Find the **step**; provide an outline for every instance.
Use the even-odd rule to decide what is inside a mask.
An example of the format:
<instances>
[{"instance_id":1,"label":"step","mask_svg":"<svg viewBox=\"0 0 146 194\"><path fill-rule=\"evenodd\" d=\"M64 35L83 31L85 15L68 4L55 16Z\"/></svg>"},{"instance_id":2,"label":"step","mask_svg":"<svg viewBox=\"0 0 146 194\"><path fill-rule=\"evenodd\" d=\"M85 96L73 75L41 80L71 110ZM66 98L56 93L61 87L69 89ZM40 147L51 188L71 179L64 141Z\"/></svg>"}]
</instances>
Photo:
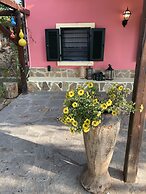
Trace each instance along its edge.
<instances>
[{"instance_id":1,"label":"step","mask_svg":"<svg viewBox=\"0 0 146 194\"><path fill-rule=\"evenodd\" d=\"M133 85L134 79L132 78L127 78L117 79L117 78L111 81L110 80L100 81L90 80L78 78L72 77L67 78L55 77L29 77L28 84L28 88L29 92L44 91L66 91L77 88L80 85L82 85L90 81L94 82L100 92L102 92L106 91L108 87L114 83L117 83L122 84L128 88L132 90L133 90Z\"/></svg>"}]
</instances>

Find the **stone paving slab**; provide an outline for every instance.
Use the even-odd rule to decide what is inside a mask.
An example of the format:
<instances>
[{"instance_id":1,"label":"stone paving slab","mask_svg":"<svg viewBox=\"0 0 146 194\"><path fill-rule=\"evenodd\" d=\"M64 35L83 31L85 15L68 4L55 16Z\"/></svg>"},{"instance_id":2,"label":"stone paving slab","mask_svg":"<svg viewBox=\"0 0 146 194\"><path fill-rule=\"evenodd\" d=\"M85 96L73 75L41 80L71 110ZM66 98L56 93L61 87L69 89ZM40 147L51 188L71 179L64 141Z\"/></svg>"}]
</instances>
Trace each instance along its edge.
<instances>
[{"instance_id":1,"label":"stone paving slab","mask_svg":"<svg viewBox=\"0 0 146 194\"><path fill-rule=\"evenodd\" d=\"M0 112L0 194L15 194L19 193L28 194L88 194L81 186L79 180L80 175L86 162L82 135L72 135L67 128L60 123L57 118L60 116L65 93L61 92L40 92L42 93L37 93L25 95L21 95L1 111ZM126 119L122 124L121 130L116 147L112 161L110 165L110 173L112 177L112 187L105 193L112 194L146 194L146 150L144 149L146 146L146 132L144 133L143 146L141 151L138 175L136 184L127 184L122 181L122 172L123 166L127 132L126 126L128 125Z\"/></svg>"}]
</instances>

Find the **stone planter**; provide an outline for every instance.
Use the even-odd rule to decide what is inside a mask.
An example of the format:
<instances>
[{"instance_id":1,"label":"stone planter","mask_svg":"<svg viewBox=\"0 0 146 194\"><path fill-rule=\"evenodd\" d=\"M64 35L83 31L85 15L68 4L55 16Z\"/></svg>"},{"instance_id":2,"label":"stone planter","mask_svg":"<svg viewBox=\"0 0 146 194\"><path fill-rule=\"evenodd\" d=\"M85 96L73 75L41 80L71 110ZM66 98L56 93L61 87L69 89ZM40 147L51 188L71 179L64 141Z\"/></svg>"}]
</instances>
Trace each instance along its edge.
<instances>
[{"instance_id":1,"label":"stone planter","mask_svg":"<svg viewBox=\"0 0 146 194\"><path fill-rule=\"evenodd\" d=\"M9 99L16 98L18 95L18 83L16 82L3 82L3 85L5 89L5 94L6 92L5 96L6 95L5 97Z\"/></svg>"},{"instance_id":2,"label":"stone planter","mask_svg":"<svg viewBox=\"0 0 146 194\"><path fill-rule=\"evenodd\" d=\"M120 128L120 121L117 117L113 117L113 116L109 114L105 114L101 125L95 129L90 130L88 133L83 133L85 147L87 158L87 169L86 167L81 177L81 183L84 188L88 191L95 194L100 194L102 193L111 186L111 178L109 174L108 169L113 153L117 138Z\"/></svg>"}]
</instances>

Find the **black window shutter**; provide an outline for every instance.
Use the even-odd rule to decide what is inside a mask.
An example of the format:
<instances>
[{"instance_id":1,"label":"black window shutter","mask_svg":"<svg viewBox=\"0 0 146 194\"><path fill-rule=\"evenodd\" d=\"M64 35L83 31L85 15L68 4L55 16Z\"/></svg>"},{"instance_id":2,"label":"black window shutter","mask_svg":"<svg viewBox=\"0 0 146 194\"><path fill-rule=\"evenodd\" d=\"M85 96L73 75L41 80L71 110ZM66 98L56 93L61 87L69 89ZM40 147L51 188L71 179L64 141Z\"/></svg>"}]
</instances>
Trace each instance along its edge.
<instances>
[{"instance_id":1,"label":"black window shutter","mask_svg":"<svg viewBox=\"0 0 146 194\"><path fill-rule=\"evenodd\" d=\"M59 61L60 59L60 52L59 37L59 30L57 29L45 29L46 46L46 51L47 61Z\"/></svg>"},{"instance_id":2,"label":"black window shutter","mask_svg":"<svg viewBox=\"0 0 146 194\"><path fill-rule=\"evenodd\" d=\"M104 50L105 34L105 28L94 28L96 29L91 29L90 44L90 60L93 61L103 61L104 57Z\"/></svg>"}]
</instances>

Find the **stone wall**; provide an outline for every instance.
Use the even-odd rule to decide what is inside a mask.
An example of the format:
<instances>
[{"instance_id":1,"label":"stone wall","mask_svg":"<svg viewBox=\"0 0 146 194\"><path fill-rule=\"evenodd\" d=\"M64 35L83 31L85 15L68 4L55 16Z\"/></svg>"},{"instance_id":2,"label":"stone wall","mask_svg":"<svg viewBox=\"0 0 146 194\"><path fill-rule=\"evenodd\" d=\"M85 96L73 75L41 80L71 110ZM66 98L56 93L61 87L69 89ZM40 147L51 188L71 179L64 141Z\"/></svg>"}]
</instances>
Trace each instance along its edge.
<instances>
[{"instance_id":1,"label":"stone wall","mask_svg":"<svg viewBox=\"0 0 146 194\"><path fill-rule=\"evenodd\" d=\"M47 68L31 68L30 71L29 75L28 88L30 92L41 91L65 91L77 88L79 85L83 85L84 83L88 81L89 80L84 79L80 79L81 72L82 68L71 69L67 67L65 68L51 68L51 71L48 71ZM100 92L104 92L108 86L112 83L117 82L115 83L119 82L127 87L132 90L133 89L133 85L134 71L128 70L115 70L115 79L112 81L106 81L108 80L102 81L94 81L96 85ZM94 71L98 71L100 70L96 70Z\"/></svg>"},{"instance_id":2,"label":"stone wall","mask_svg":"<svg viewBox=\"0 0 146 194\"><path fill-rule=\"evenodd\" d=\"M60 68L51 68L51 71L48 71L47 68L31 68L30 71L29 76L32 77L79 77L79 70L77 69Z\"/></svg>"},{"instance_id":3,"label":"stone wall","mask_svg":"<svg viewBox=\"0 0 146 194\"><path fill-rule=\"evenodd\" d=\"M18 58L17 49L15 45L6 38L2 35L4 34L0 34L0 77L18 77L19 71L17 66L18 64Z\"/></svg>"},{"instance_id":4,"label":"stone wall","mask_svg":"<svg viewBox=\"0 0 146 194\"><path fill-rule=\"evenodd\" d=\"M47 68L31 68L30 71L29 76L32 77L63 77L61 78L70 77L75 77L79 78L81 74L81 69L80 67L76 69L71 69L67 67L65 68L51 68L51 71L48 71ZM134 70L115 70L115 78L134 78ZM102 71L100 70L93 70L96 71Z\"/></svg>"},{"instance_id":5,"label":"stone wall","mask_svg":"<svg viewBox=\"0 0 146 194\"><path fill-rule=\"evenodd\" d=\"M70 90L75 89L79 86L83 85L88 81L92 81L90 80L83 79L77 78L72 78L74 79L68 78L67 80L63 79L57 79L57 78L53 80L43 79L39 79L35 78L37 79L32 79L28 81L28 89L30 92L43 91L66 91ZM118 79L114 81L93 81L95 84L96 88L98 88L99 92L103 92L107 90L110 85L114 83L119 83L124 85L131 90L133 90L133 80L132 78L130 79L118 80Z\"/></svg>"}]
</instances>

